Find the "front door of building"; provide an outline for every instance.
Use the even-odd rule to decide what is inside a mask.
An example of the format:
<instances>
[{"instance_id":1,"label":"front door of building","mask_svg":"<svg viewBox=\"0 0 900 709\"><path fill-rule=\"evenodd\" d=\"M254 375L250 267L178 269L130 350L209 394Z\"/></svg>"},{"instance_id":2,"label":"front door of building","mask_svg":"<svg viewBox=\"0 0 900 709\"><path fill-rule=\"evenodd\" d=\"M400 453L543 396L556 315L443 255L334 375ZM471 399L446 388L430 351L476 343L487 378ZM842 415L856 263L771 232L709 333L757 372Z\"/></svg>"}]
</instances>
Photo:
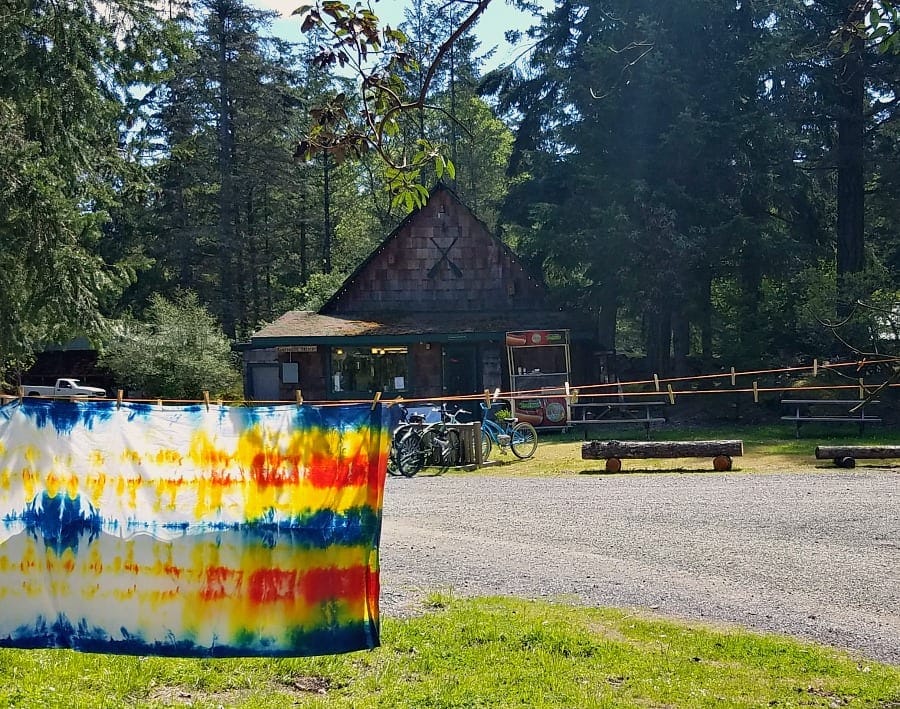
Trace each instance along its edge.
<instances>
[{"instance_id":1,"label":"front door of building","mask_svg":"<svg viewBox=\"0 0 900 709\"><path fill-rule=\"evenodd\" d=\"M443 395L448 396L469 395L478 393L477 378L477 350L475 345L444 345L443 350L443 364L442 379Z\"/></svg>"}]
</instances>

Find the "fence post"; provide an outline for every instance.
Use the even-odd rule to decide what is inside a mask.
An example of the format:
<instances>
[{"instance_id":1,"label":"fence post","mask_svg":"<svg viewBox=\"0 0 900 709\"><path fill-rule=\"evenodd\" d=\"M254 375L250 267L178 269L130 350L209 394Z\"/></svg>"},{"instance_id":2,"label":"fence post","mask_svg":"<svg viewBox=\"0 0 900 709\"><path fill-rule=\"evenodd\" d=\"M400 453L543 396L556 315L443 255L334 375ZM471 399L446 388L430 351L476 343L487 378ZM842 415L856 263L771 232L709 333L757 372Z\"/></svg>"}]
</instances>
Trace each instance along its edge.
<instances>
[{"instance_id":1,"label":"fence post","mask_svg":"<svg viewBox=\"0 0 900 709\"><path fill-rule=\"evenodd\" d=\"M472 422L468 425L471 427L472 435L473 451L474 455L473 459L477 470L482 467L484 462L482 459L482 446L481 441L482 431L480 422Z\"/></svg>"}]
</instances>

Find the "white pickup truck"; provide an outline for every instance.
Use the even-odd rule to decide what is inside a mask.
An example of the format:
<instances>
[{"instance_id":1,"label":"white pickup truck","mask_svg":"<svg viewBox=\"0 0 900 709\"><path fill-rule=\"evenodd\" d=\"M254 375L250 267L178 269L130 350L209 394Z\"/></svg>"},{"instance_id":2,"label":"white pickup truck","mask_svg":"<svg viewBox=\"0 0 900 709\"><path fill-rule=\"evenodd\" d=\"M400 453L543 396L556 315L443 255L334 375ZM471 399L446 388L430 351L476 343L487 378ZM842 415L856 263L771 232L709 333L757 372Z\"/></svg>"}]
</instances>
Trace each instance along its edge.
<instances>
[{"instance_id":1,"label":"white pickup truck","mask_svg":"<svg viewBox=\"0 0 900 709\"><path fill-rule=\"evenodd\" d=\"M105 397L106 391L102 388L86 386L81 385L77 379L67 378L59 378L54 386L48 386L26 385L22 387L27 396L70 397Z\"/></svg>"}]
</instances>

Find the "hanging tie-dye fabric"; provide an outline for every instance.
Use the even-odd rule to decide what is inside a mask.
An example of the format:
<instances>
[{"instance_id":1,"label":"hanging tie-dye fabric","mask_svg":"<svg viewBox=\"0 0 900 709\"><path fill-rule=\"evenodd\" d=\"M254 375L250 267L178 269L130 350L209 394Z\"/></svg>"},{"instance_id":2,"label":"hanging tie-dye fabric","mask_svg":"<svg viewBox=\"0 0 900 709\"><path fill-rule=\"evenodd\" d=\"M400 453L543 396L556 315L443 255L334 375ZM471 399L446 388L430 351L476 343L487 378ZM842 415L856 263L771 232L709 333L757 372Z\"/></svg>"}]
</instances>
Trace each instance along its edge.
<instances>
[{"instance_id":1,"label":"hanging tie-dye fabric","mask_svg":"<svg viewBox=\"0 0 900 709\"><path fill-rule=\"evenodd\" d=\"M22 648L71 648L85 651L203 657L320 655L372 648L379 643L379 544L384 477L389 440L382 406L298 407L155 406L127 403L26 399L0 408L0 646Z\"/></svg>"}]
</instances>

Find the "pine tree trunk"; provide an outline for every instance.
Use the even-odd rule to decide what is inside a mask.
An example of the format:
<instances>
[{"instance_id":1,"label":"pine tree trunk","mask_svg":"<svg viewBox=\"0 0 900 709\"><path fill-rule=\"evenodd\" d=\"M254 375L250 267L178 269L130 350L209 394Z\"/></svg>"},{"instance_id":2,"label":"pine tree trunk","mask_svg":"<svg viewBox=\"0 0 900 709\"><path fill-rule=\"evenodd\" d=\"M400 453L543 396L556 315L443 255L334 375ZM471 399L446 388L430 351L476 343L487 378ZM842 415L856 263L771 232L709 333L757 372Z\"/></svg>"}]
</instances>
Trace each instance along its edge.
<instances>
[{"instance_id":1,"label":"pine tree trunk","mask_svg":"<svg viewBox=\"0 0 900 709\"><path fill-rule=\"evenodd\" d=\"M837 155L837 273L840 300L843 304L843 313L847 312L852 295L847 292L847 275L862 271L864 263L864 83L863 40L857 36L849 40L849 46L837 65L838 75L839 101L837 119L838 140Z\"/></svg>"},{"instance_id":2,"label":"pine tree trunk","mask_svg":"<svg viewBox=\"0 0 900 709\"><path fill-rule=\"evenodd\" d=\"M219 92L218 111L218 162L220 185L218 205L219 211L218 225L220 294L221 298L223 329L228 336L234 337L236 317L234 306L234 288L232 262L234 243L233 233L234 225L233 211L234 201L233 176L234 134L230 96L230 79L228 71L226 24L227 8L218 7L218 25L217 48Z\"/></svg>"},{"instance_id":3,"label":"pine tree trunk","mask_svg":"<svg viewBox=\"0 0 900 709\"><path fill-rule=\"evenodd\" d=\"M687 360L690 350L690 321L683 313L679 312L674 314L672 320L672 347L674 358L675 375L683 375L687 373Z\"/></svg>"},{"instance_id":4,"label":"pine tree trunk","mask_svg":"<svg viewBox=\"0 0 900 709\"><path fill-rule=\"evenodd\" d=\"M330 180L330 160L327 152L323 152L323 208L324 216L322 250L322 261L323 273L330 274L332 271L332 240Z\"/></svg>"},{"instance_id":5,"label":"pine tree trunk","mask_svg":"<svg viewBox=\"0 0 900 709\"><path fill-rule=\"evenodd\" d=\"M648 314L648 327L646 337L647 365L654 372L660 374L668 374L670 369L670 351L671 347L672 323L671 312L666 309Z\"/></svg>"},{"instance_id":6,"label":"pine tree trunk","mask_svg":"<svg viewBox=\"0 0 900 709\"><path fill-rule=\"evenodd\" d=\"M711 369L713 357L712 346L712 299L711 278L706 277L702 285L703 290L702 295L703 300L702 311L702 320L700 324L701 332L701 351L704 367L707 371Z\"/></svg>"}]
</instances>

